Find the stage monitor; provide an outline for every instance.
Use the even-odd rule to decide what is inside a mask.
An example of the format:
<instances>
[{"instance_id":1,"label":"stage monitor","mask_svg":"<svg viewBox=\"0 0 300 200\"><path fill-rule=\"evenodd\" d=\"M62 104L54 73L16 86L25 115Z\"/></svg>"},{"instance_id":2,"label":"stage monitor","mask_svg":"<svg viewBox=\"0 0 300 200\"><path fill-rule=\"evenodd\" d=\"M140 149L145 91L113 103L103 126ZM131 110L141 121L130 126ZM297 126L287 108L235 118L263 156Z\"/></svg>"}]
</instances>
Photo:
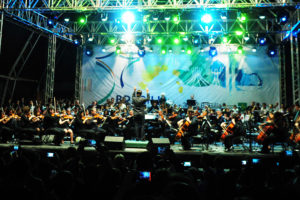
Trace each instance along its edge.
<instances>
[{"instance_id":1,"label":"stage monitor","mask_svg":"<svg viewBox=\"0 0 300 200\"><path fill-rule=\"evenodd\" d=\"M108 136L106 136L104 140L104 145L110 150L124 150L125 146L125 142L124 137Z\"/></svg>"},{"instance_id":2,"label":"stage monitor","mask_svg":"<svg viewBox=\"0 0 300 200\"><path fill-rule=\"evenodd\" d=\"M196 104L196 100L190 99L188 100L187 101L187 105L190 106L195 106Z\"/></svg>"}]
</instances>

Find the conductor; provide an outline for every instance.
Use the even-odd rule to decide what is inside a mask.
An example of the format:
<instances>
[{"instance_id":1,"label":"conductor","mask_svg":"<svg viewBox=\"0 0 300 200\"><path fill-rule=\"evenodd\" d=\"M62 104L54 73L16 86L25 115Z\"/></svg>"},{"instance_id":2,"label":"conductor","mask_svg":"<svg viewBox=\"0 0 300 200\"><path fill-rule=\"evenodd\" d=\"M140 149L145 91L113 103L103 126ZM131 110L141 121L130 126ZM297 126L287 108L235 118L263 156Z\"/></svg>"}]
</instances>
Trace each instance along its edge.
<instances>
[{"instance_id":1,"label":"conductor","mask_svg":"<svg viewBox=\"0 0 300 200\"><path fill-rule=\"evenodd\" d=\"M144 140L145 138L144 130L145 116L145 103L150 100L149 88L146 89L147 94L147 98L142 97L142 91L140 90L136 90L136 87L134 87L134 91L132 97L133 108L134 116L135 138L136 137L137 140Z\"/></svg>"}]
</instances>

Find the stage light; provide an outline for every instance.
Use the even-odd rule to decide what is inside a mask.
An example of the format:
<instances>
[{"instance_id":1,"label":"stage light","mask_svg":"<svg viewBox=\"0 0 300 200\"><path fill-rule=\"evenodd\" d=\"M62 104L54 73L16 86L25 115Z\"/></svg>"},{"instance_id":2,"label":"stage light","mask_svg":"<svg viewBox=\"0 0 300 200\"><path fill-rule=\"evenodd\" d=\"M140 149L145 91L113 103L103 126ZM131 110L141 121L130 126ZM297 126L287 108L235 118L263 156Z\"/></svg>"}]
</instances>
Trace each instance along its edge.
<instances>
[{"instance_id":1,"label":"stage light","mask_svg":"<svg viewBox=\"0 0 300 200\"><path fill-rule=\"evenodd\" d=\"M89 46L88 47L87 45L86 50L85 52L87 56L92 56L93 54L93 48Z\"/></svg>"},{"instance_id":2,"label":"stage light","mask_svg":"<svg viewBox=\"0 0 300 200\"><path fill-rule=\"evenodd\" d=\"M252 50L252 52L256 52L257 51L255 47L253 47Z\"/></svg>"},{"instance_id":3,"label":"stage light","mask_svg":"<svg viewBox=\"0 0 300 200\"><path fill-rule=\"evenodd\" d=\"M81 45L82 41L82 39L80 35L75 35L71 38L73 39L73 43L76 45Z\"/></svg>"},{"instance_id":4,"label":"stage light","mask_svg":"<svg viewBox=\"0 0 300 200\"><path fill-rule=\"evenodd\" d=\"M265 45L266 43L266 38L264 37L260 37L259 36L258 41L260 45Z\"/></svg>"},{"instance_id":5,"label":"stage light","mask_svg":"<svg viewBox=\"0 0 300 200\"><path fill-rule=\"evenodd\" d=\"M247 15L244 13L238 13L238 18L240 22L244 23L247 19Z\"/></svg>"},{"instance_id":6,"label":"stage light","mask_svg":"<svg viewBox=\"0 0 300 200\"><path fill-rule=\"evenodd\" d=\"M196 35L192 37L192 43L194 47L198 47L200 44L200 36L198 35Z\"/></svg>"},{"instance_id":7,"label":"stage light","mask_svg":"<svg viewBox=\"0 0 300 200\"><path fill-rule=\"evenodd\" d=\"M269 52L267 52L270 57L273 57L277 55L277 49L273 46L269 46L267 51Z\"/></svg>"},{"instance_id":8,"label":"stage light","mask_svg":"<svg viewBox=\"0 0 300 200\"><path fill-rule=\"evenodd\" d=\"M144 57L146 52L144 47L138 50L138 54L140 57Z\"/></svg>"},{"instance_id":9,"label":"stage light","mask_svg":"<svg viewBox=\"0 0 300 200\"><path fill-rule=\"evenodd\" d=\"M282 12L279 12L277 17L279 17L277 19L279 23L280 24L284 24L288 21L289 15L289 13L284 11L280 11Z\"/></svg>"},{"instance_id":10,"label":"stage light","mask_svg":"<svg viewBox=\"0 0 300 200\"><path fill-rule=\"evenodd\" d=\"M55 24L54 19L49 18L47 21L47 23L48 27L53 28L54 26L54 22Z\"/></svg>"},{"instance_id":11,"label":"stage light","mask_svg":"<svg viewBox=\"0 0 300 200\"><path fill-rule=\"evenodd\" d=\"M264 15L260 15L259 18L260 19L262 20L266 18L266 16Z\"/></svg>"},{"instance_id":12,"label":"stage light","mask_svg":"<svg viewBox=\"0 0 300 200\"><path fill-rule=\"evenodd\" d=\"M116 48L116 53L119 54L121 53L121 49L118 45Z\"/></svg>"},{"instance_id":13,"label":"stage light","mask_svg":"<svg viewBox=\"0 0 300 200\"><path fill-rule=\"evenodd\" d=\"M133 23L135 21L135 17L134 13L130 11L126 11L122 16L122 21L127 24L129 25Z\"/></svg>"},{"instance_id":14,"label":"stage light","mask_svg":"<svg viewBox=\"0 0 300 200\"><path fill-rule=\"evenodd\" d=\"M103 21L104 22L108 20L108 14L106 13L101 13L101 16L100 14L101 21Z\"/></svg>"},{"instance_id":15,"label":"stage light","mask_svg":"<svg viewBox=\"0 0 300 200\"><path fill-rule=\"evenodd\" d=\"M185 52L185 48L183 46L181 49L182 54L183 53Z\"/></svg>"},{"instance_id":16,"label":"stage light","mask_svg":"<svg viewBox=\"0 0 300 200\"><path fill-rule=\"evenodd\" d=\"M168 52L171 53L173 52L172 48L169 48Z\"/></svg>"},{"instance_id":17,"label":"stage light","mask_svg":"<svg viewBox=\"0 0 300 200\"><path fill-rule=\"evenodd\" d=\"M163 39L159 37L156 39L156 43L158 44L162 44L163 43Z\"/></svg>"},{"instance_id":18,"label":"stage light","mask_svg":"<svg viewBox=\"0 0 300 200\"><path fill-rule=\"evenodd\" d=\"M161 54L164 54L162 55L166 54L166 48L164 46L161 50Z\"/></svg>"},{"instance_id":19,"label":"stage light","mask_svg":"<svg viewBox=\"0 0 300 200\"><path fill-rule=\"evenodd\" d=\"M201 18L201 20L202 22L207 24L211 23L213 19L211 15L209 14L204 14Z\"/></svg>"},{"instance_id":20,"label":"stage light","mask_svg":"<svg viewBox=\"0 0 300 200\"><path fill-rule=\"evenodd\" d=\"M184 42L188 41L188 36L184 36L183 39L183 41L186 41Z\"/></svg>"},{"instance_id":21,"label":"stage light","mask_svg":"<svg viewBox=\"0 0 300 200\"><path fill-rule=\"evenodd\" d=\"M215 57L217 55L217 51L216 47L211 46L209 51L209 55L212 57Z\"/></svg>"},{"instance_id":22,"label":"stage light","mask_svg":"<svg viewBox=\"0 0 300 200\"><path fill-rule=\"evenodd\" d=\"M223 36L222 41L225 45L226 44L230 41L229 40L227 36Z\"/></svg>"},{"instance_id":23,"label":"stage light","mask_svg":"<svg viewBox=\"0 0 300 200\"><path fill-rule=\"evenodd\" d=\"M171 18L170 14L167 12L165 15L164 19L167 21L169 21Z\"/></svg>"},{"instance_id":24,"label":"stage light","mask_svg":"<svg viewBox=\"0 0 300 200\"><path fill-rule=\"evenodd\" d=\"M78 20L79 24L83 25L87 23L87 18L84 16L82 16L78 18Z\"/></svg>"},{"instance_id":25,"label":"stage light","mask_svg":"<svg viewBox=\"0 0 300 200\"><path fill-rule=\"evenodd\" d=\"M75 45L79 45L80 43L81 42L77 39L76 39L73 41Z\"/></svg>"},{"instance_id":26,"label":"stage light","mask_svg":"<svg viewBox=\"0 0 300 200\"><path fill-rule=\"evenodd\" d=\"M157 12L155 12L152 16L153 21L157 21L159 18L159 13Z\"/></svg>"},{"instance_id":27,"label":"stage light","mask_svg":"<svg viewBox=\"0 0 300 200\"><path fill-rule=\"evenodd\" d=\"M143 46L144 44L144 37L143 36L139 36L137 37L136 38L136 42L135 42L137 47L139 47L139 48Z\"/></svg>"},{"instance_id":28,"label":"stage light","mask_svg":"<svg viewBox=\"0 0 300 200\"><path fill-rule=\"evenodd\" d=\"M240 30L236 30L238 31L235 31L235 33L238 37L239 36L243 35L244 32Z\"/></svg>"},{"instance_id":29,"label":"stage light","mask_svg":"<svg viewBox=\"0 0 300 200\"><path fill-rule=\"evenodd\" d=\"M104 48L103 47L102 52L106 52L106 49Z\"/></svg>"},{"instance_id":30,"label":"stage light","mask_svg":"<svg viewBox=\"0 0 300 200\"><path fill-rule=\"evenodd\" d=\"M70 20L70 18L66 18L68 17L64 18L64 22L68 23Z\"/></svg>"},{"instance_id":31,"label":"stage light","mask_svg":"<svg viewBox=\"0 0 300 200\"><path fill-rule=\"evenodd\" d=\"M115 44L116 43L116 39L114 38L110 38L109 41L110 44Z\"/></svg>"},{"instance_id":32,"label":"stage light","mask_svg":"<svg viewBox=\"0 0 300 200\"><path fill-rule=\"evenodd\" d=\"M173 39L173 43L176 45L178 45L180 43L180 39L176 37Z\"/></svg>"},{"instance_id":33,"label":"stage light","mask_svg":"<svg viewBox=\"0 0 300 200\"><path fill-rule=\"evenodd\" d=\"M187 49L187 54L190 54L188 55L192 54L192 49L190 48Z\"/></svg>"},{"instance_id":34,"label":"stage light","mask_svg":"<svg viewBox=\"0 0 300 200\"><path fill-rule=\"evenodd\" d=\"M238 46L237 50L238 54L242 54L243 52L243 47L242 46Z\"/></svg>"},{"instance_id":35,"label":"stage light","mask_svg":"<svg viewBox=\"0 0 300 200\"><path fill-rule=\"evenodd\" d=\"M227 13L225 12L221 12L221 19L223 20L227 20Z\"/></svg>"},{"instance_id":36,"label":"stage light","mask_svg":"<svg viewBox=\"0 0 300 200\"><path fill-rule=\"evenodd\" d=\"M248 35L247 33L244 37L244 40L247 41L250 39L249 33Z\"/></svg>"},{"instance_id":37,"label":"stage light","mask_svg":"<svg viewBox=\"0 0 300 200\"><path fill-rule=\"evenodd\" d=\"M93 42L94 38L91 36L89 37L88 38L88 42Z\"/></svg>"},{"instance_id":38,"label":"stage light","mask_svg":"<svg viewBox=\"0 0 300 200\"><path fill-rule=\"evenodd\" d=\"M178 24L179 24L180 20L180 16L179 15L175 15L172 17L173 23Z\"/></svg>"}]
</instances>

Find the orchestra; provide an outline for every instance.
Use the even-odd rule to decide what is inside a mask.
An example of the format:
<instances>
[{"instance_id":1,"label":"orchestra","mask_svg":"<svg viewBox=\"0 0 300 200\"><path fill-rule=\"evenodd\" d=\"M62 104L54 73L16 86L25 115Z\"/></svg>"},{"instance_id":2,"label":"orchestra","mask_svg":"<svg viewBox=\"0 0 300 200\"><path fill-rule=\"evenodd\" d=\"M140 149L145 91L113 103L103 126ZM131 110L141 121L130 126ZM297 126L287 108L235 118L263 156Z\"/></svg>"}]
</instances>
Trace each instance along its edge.
<instances>
[{"instance_id":1,"label":"orchestra","mask_svg":"<svg viewBox=\"0 0 300 200\"><path fill-rule=\"evenodd\" d=\"M191 137L213 129L217 131L208 133L215 141L224 143L225 150L230 150L234 142L234 138L237 136L245 135L246 123L250 121L255 121L254 125L258 132L255 141L262 146L262 152L267 152L271 143L282 140L288 137L292 143L299 144L300 141L299 126L300 117L298 116L299 110L288 109L284 110L282 104L279 109L275 106L264 103L260 106L258 102L253 102L243 111L235 105L229 106L224 103L218 107L203 106L195 105L196 106L178 105L174 104L164 96L162 99L148 101L147 106L143 106L149 99L142 99L142 105L135 111L133 110L138 108L123 99L117 102L112 98L108 99L104 104L98 105L97 101L93 101L87 108L77 100L73 103L61 104L55 100L49 105L42 105L37 103L37 101L29 101L29 104L22 107L20 104L13 105L1 108L0 128L1 142L9 142L13 136L21 139L26 138L31 138L52 132L59 135L56 140L56 144L64 144L64 137L70 137L70 143L73 145L76 137L81 137L89 139L94 139L99 142L103 142L105 136L122 136L128 139L143 140L147 135L147 139L153 137L162 137L169 138L172 144L177 142L181 143L184 150L189 150L191 147ZM142 123L146 123L143 127L145 134L136 132L136 121L140 129ZM295 118L292 123L287 123L285 119L287 115L289 120ZM137 120L137 110L144 119ZM139 92L134 90L133 98ZM208 125L208 129L203 127Z\"/></svg>"}]
</instances>

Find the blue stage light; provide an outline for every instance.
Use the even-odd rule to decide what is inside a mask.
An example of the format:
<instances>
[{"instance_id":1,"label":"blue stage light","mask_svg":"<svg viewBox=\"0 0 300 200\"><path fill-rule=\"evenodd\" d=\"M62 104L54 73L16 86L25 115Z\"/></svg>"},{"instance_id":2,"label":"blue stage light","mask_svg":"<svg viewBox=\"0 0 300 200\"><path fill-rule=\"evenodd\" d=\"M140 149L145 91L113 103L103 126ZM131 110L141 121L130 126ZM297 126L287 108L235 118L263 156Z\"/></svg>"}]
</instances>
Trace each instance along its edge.
<instances>
[{"instance_id":1,"label":"blue stage light","mask_svg":"<svg viewBox=\"0 0 300 200\"><path fill-rule=\"evenodd\" d=\"M266 38L265 37L262 37L258 38L258 41L260 45L265 45L266 43Z\"/></svg>"},{"instance_id":2,"label":"blue stage light","mask_svg":"<svg viewBox=\"0 0 300 200\"><path fill-rule=\"evenodd\" d=\"M217 51L216 47L210 47L209 54L211 57L215 57L217 55Z\"/></svg>"},{"instance_id":3,"label":"blue stage light","mask_svg":"<svg viewBox=\"0 0 300 200\"><path fill-rule=\"evenodd\" d=\"M138 54L140 57L144 57L146 52L145 53L145 49L140 49L138 50Z\"/></svg>"},{"instance_id":4,"label":"blue stage light","mask_svg":"<svg viewBox=\"0 0 300 200\"><path fill-rule=\"evenodd\" d=\"M125 12L122 16L122 21L127 24L129 25L133 23L135 20L135 16L133 12L129 11Z\"/></svg>"},{"instance_id":5,"label":"blue stage light","mask_svg":"<svg viewBox=\"0 0 300 200\"><path fill-rule=\"evenodd\" d=\"M89 46L88 47L87 45L86 50L85 52L87 56L92 56L93 54L93 48Z\"/></svg>"},{"instance_id":6,"label":"blue stage light","mask_svg":"<svg viewBox=\"0 0 300 200\"><path fill-rule=\"evenodd\" d=\"M212 16L209 14L205 14L201 17L201 21L204 23L208 24L212 22L213 20Z\"/></svg>"}]
</instances>

